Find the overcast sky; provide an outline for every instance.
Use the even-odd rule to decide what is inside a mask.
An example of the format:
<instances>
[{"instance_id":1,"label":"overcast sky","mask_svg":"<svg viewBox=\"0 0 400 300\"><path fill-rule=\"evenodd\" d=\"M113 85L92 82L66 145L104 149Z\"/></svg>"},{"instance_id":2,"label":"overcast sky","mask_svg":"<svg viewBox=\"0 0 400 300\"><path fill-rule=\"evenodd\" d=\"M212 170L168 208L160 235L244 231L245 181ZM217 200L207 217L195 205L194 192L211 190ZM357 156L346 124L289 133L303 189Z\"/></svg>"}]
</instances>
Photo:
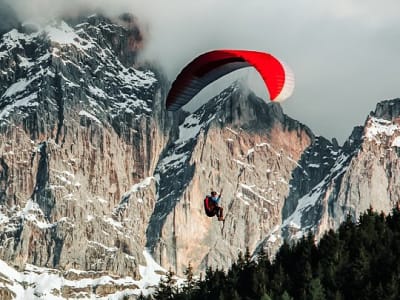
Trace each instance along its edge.
<instances>
[{"instance_id":1,"label":"overcast sky","mask_svg":"<svg viewBox=\"0 0 400 300\"><path fill-rule=\"evenodd\" d=\"M285 113L310 127L315 134L331 138L336 137L342 143L350 134L354 126L363 124L368 113L375 109L376 103L382 100L400 97L400 0L394 0L232 0L49 0L13 0L12 5L18 9L21 16L31 18L39 16L46 17L67 11L73 12L83 8L101 7L111 14L126 11L134 13L149 30L145 58L159 61L172 81L184 65L201 53L212 49L223 48L235 48L265 51L286 62L293 69L296 79L296 85L293 96L282 105ZM242 72L237 76L246 76L253 81L257 94L265 98L267 94L257 75L249 71Z\"/></svg>"}]
</instances>

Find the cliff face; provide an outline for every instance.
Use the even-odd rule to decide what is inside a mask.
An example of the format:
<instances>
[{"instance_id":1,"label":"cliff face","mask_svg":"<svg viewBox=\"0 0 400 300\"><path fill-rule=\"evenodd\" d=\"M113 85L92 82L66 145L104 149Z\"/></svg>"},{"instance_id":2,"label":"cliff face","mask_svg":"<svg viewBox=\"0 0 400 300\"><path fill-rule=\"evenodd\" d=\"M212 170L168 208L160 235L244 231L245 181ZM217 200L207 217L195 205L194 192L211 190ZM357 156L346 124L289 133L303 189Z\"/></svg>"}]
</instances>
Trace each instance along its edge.
<instances>
[{"instance_id":1,"label":"cliff face","mask_svg":"<svg viewBox=\"0 0 400 300\"><path fill-rule=\"evenodd\" d=\"M164 89L153 71L133 68L136 47L133 42L137 35L131 24L129 28L114 24L105 18L93 16L73 27L64 22L57 22L39 29L32 25L19 31L15 29L3 35L0 46L0 156L0 258L21 269L27 264L63 270L72 268L139 277L138 265L144 262L142 254L145 244L145 229L154 206L156 193L153 173L160 154L169 138L168 128L173 126L162 108Z\"/></svg>"},{"instance_id":2,"label":"cliff face","mask_svg":"<svg viewBox=\"0 0 400 300\"><path fill-rule=\"evenodd\" d=\"M400 199L400 162L399 158L400 152L400 99L395 100L382 102L377 105L376 110L369 115L365 123L362 134L362 141L357 155L353 158L345 175L335 203L336 208L334 216L337 222L342 219L337 217L340 210L350 211L353 215L357 215L370 207L378 211L388 212L393 208Z\"/></svg>"},{"instance_id":3,"label":"cliff face","mask_svg":"<svg viewBox=\"0 0 400 300\"><path fill-rule=\"evenodd\" d=\"M159 196L147 230L147 245L163 266L170 266L180 273L186 267L189 260L195 268L203 269L207 266L226 267L237 257L238 251L245 251L247 246L252 252L260 240L282 222L281 210L284 204L284 199L288 193L291 174L304 149L308 147L314 138L308 128L284 115L279 105L274 104L266 105L262 100L247 92L239 83L229 88L185 119L179 128L179 137L171 144L162 157L155 172L159 187ZM212 189L223 190L222 204L225 209L226 219L225 224L204 216L203 199Z\"/></svg>"},{"instance_id":4,"label":"cliff face","mask_svg":"<svg viewBox=\"0 0 400 300\"><path fill-rule=\"evenodd\" d=\"M387 213L398 203L400 182L399 166L400 116L399 112L400 106L400 99L388 100L378 104L375 111L370 113L363 127L356 127L351 135L342 148L334 152L335 161L326 174L312 189L297 200L297 205L287 204L288 207L296 207L284 222L283 227L284 236L291 238L299 237L308 230L315 232L318 236L324 233L327 229L336 228L349 214L355 221L360 214L369 208Z\"/></svg>"},{"instance_id":5,"label":"cliff face","mask_svg":"<svg viewBox=\"0 0 400 300\"><path fill-rule=\"evenodd\" d=\"M193 112L166 113L164 106L167 83L158 70L138 64L136 59L145 38L132 16L123 15L118 21L99 16L55 22L44 27L27 23L2 35L0 45L0 261L10 273L0 275L5 288L0 287L0 295L11 298L28 289L37 296L56 295L63 297L118 297L138 295L149 287L148 272L155 278L164 272L156 263L181 274L190 262L198 273L209 267L228 268L240 251L257 252L262 246L272 257L284 239L294 240L311 230L319 237L326 229L335 228L349 214L355 217L369 207L387 212L399 201L400 173L400 100L383 101L368 117L364 126L357 127L343 146L314 135L306 126L286 116L278 104L267 104L237 82ZM223 191L222 200L226 218L225 224L204 215L203 199L211 190ZM53 276L58 283L51 289L40 286L40 276ZM148 250L156 261L151 261Z\"/></svg>"}]
</instances>

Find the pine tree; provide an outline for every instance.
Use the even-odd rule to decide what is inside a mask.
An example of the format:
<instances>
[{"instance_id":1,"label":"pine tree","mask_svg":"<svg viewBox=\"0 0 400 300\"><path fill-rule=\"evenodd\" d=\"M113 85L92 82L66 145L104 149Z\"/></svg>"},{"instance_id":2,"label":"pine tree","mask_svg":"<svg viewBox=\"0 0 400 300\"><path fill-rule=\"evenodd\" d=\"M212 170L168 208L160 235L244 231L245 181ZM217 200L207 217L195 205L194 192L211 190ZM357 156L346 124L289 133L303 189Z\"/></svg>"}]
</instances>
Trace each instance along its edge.
<instances>
[{"instance_id":1,"label":"pine tree","mask_svg":"<svg viewBox=\"0 0 400 300\"><path fill-rule=\"evenodd\" d=\"M245 264L245 259L243 257L243 253L241 252L239 252L237 262L236 264L239 270L242 270L244 268Z\"/></svg>"},{"instance_id":2,"label":"pine tree","mask_svg":"<svg viewBox=\"0 0 400 300\"><path fill-rule=\"evenodd\" d=\"M309 296L308 299L313 300L324 300L326 299L324 291L324 287L323 287L319 278L315 278L311 281L310 286Z\"/></svg>"},{"instance_id":3,"label":"pine tree","mask_svg":"<svg viewBox=\"0 0 400 300\"><path fill-rule=\"evenodd\" d=\"M156 299L160 299L165 300L170 299L174 299L174 295L177 291L176 286L175 288L176 281L173 277L174 273L170 268L166 275L166 277L161 279L159 284L154 295Z\"/></svg>"},{"instance_id":4,"label":"pine tree","mask_svg":"<svg viewBox=\"0 0 400 300\"><path fill-rule=\"evenodd\" d=\"M289 295L290 294L286 291L285 290L281 297L281 300L293 300L293 298Z\"/></svg>"},{"instance_id":5,"label":"pine tree","mask_svg":"<svg viewBox=\"0 0 400 300\"><path fill-rule=\"evenodd\" d=\"M195 286L195 281L193 277L194 276L193 272L193 268L190 262L189 262L188 266L184 272L185 277L186 275L185 285L183 289L184 292L190 294L194 288Z\"/></svg>"},{"instance_id":6,"label":"pine tree","mask_svg":"<svg viewBox=\"0 0 400 300\"><path fill-rule=\"evenodd\" d=\"M264 254L260 254L257 263L251 260L250 253L247 248L244 256L241 252L238 259L228 271L228 276L224 271L207 269L205 279L195 283L192 276L191 264L188 266L186 274L188 287L193 280L193 288L183 289L182 293L176 295L176 289L169 287L168 278L162 281L163 286L158 289L157 299L193 300L214 299L224 299L240 300L259 299L263 300L278 299L290 300L294 298L299 299L323 300L328 299L340 300L349 299L400 299L400 262L400 211L397 207L390 216L376 213L371 210L360 216L358 223L354 223L351 216L340 226L338 232L330 231L322 237L319 244L315 245L313 235L309 235L293 245L284 244L276 255L274 262L270 262Z\"/></svg>"},{"instance_id":7,"label":"pine tree","mask_svg":"<svg viewBox=\"0 0 400 300\"><path fill-rule=\"evenodd\" d=\"M283 292L283 288L285 284L286 275L282 266L280 264L276 266L275 265L273 270L272 268L272 279L270 285L271 290L272 292L272 296L277 295L281 295Z\"/></svg>"},{"instance_id":8,"label":"pine tree","mask_svg":"<svg viewBox=\"0 0 400 300\"><path fill-rule=\"evenodd\" d=\"M241 298L239 294L236 290L233 290L231 293L231 298L230 296L229 300L241 300Z\"/></svg>"},{"instance_id":9,"label":"pine tree","mask_svg":"<svg viewBox=\"0 0 400 300\"><path fill-rule=\"evenodd\" d=\"M261 297L260 300L272 300L272 299L268 294L264 293Z\"/></svg>"}]
</instances>

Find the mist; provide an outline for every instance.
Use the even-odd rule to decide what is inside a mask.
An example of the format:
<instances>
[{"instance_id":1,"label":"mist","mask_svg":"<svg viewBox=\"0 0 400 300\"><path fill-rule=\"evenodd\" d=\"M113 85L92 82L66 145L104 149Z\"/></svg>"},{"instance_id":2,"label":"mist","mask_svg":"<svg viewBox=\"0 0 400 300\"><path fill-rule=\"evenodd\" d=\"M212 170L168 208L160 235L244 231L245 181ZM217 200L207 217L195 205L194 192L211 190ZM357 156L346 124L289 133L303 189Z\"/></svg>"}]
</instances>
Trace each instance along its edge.
<instances>
[{"instance_id":1,"label":"mist","mask_svg":"<svg viewBox=\"0 0 400 300\"><path fill-rule=\"evenodd\" d=\"M315 134L338 139L341 143L349 136L354 126L363 124L368 113L375 109L376 103L382 100L400 97L400 38L400 1L394 0L375 1L371 0L332 0L322 1L300 0L251 0L247 1L231 0L129 0L108 1L104 0L13 0L2 0L10 4L16 11L21 20L45 20L57 16L79 14L83 12L100 11L112 17L127 11L137 16L139 23L149 30L142 59L152 61L162 66L171 82L183 67L196 56L208 50L223 48L249 49L269 52L290 66L296 76L296 85L293 96L282 104L285 113L310 127ZM268 95L258 75L252 70L232 75L232 79L245 76L248 83L260 97L267 99ZM204 95L210 95L223 88L226 81L211 87Z\"/></svg>"}]
</instances>

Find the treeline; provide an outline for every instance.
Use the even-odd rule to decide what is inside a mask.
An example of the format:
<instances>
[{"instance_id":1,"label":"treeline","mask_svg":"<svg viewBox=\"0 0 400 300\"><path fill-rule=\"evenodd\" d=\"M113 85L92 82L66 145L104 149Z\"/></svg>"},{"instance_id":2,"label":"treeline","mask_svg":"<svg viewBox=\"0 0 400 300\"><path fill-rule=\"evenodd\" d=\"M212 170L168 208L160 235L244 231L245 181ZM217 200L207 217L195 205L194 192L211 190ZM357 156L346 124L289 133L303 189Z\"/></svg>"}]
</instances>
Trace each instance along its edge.
<instances>
[{"instance_id":1,"label":"treeline","mask_svg":"<svg viewBox=\"0 0 400 300\"><path fill-rule=\"evenodd\" d=\"M372 208L362 215L356 223L349 217L336 232L331 230L325 234L317 245L311 233L293 245L283 244L272 263L264 253L260 254L256 262L252 260L249 252L239 255L237 260L228 271L208 269L202 279L194 281L191 265L186 269L186 284L178 288L174 283L172 272L168 272L168 276L162 281L154 294L145 299L160 299L193 300L216 299L221 300L258 299L264 300L311 299L339 299L400 299L400 210L396 207L389 216L373 212Z\"/></svg>"}]
</instances>

